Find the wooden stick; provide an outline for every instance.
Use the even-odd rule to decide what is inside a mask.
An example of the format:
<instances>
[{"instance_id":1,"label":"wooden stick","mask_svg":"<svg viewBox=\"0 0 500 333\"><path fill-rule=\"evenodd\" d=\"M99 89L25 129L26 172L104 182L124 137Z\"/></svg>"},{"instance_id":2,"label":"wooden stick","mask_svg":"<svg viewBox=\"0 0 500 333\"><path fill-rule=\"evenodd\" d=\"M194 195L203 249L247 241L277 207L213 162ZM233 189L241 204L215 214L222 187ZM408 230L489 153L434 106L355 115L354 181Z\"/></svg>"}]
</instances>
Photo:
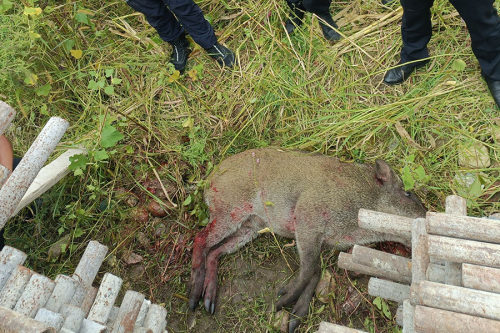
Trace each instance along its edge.
<instances>
[{"instance_id":1,"label":"wooden stick","mask_svg":"<svg viewBox=\"0 0 500 333\"><path fill-rule=\"evenodd\" d=\"M117 297L122 284L122 279L116 276L109 273L106 273L104 276L96 296L95 300L91 308L87 319L105 325L107 321L110 312L114 304Z\"/></svg>"},{"instance_id":2,"label":"wooden stick","mask_svg":"<svg viewBox=\"0 0 500 333\"><path fill-rule=\"evenodd\" d=\"M391 280L396 281L401 281L402 277L400 274L394 274L390 272L385 271L385 270L354 263L352 254L344 253L346 252L340 252L338 259L338 267L349 270L359 273L377 277Z\"/></svg>"},{"instance_id":3,"label":"wooden stick","mask_svg":"<svg viewBox=\"0 0 500 333\"><path fill-rule=\"evenodd\" d=\"M500 321L497 321L459 313L447 311L439 309L422 306L416 306L415 313L415 320L416 332L427 333L437 333L448 332L461 333L484 332L500 332Z\"/></svg>"},{"instance_id":4,"label":"wooden stick","mask_svg":"<svg viewBox=\"0 0 500 333\"><path fill-rule=\"evenodd\" d=\"M365 331L363 331L342 326L331 323L325 322L321 322L318 331L315 333L365 333Z\"/></svg>"},{"instance_id":5,"label":"wooden stick","mask_svg":"<svg viewBox=\"0 0 500 333\"><path fill-rule=\"evenodd\" d=\"M53 327L58 331L62 328L64 320L63 316L59 313L56 313L45 308L40 308L36 314L34 319L38 321L46 324L51 327Z\"/></svg>"},{"instance_id":6,"label":"wooden stick","mask_svg":"<svg viewBox=\"0 0 500 333\"><path fill-rule=\"evenodd\" d=\"M458 239L441 236L429 235L429 255L435 258L457 263L467 263L500 268L500 245L467 240L458 240Z\"/></svg>"},{"instance_id":7,"label":"wooden stick","mask_svg":"<svg viewBox=\"0 0 500 333\"><path fill-rule=\"evenodd\" d=\"M41 169L34 179L14 211L13 216L17 214L22 209L28 205L56 184L60 180L69 173L69 167L70 163L69 158L75 155L87 153L85 149L70 149L61 155L53 161Z\"/></svg>"},{"instance_id":8,"label":"wooden stick","mask_svg":"<svg viewBox=\"0 0 500 333\"><path fill-rule=\"evenodd\" d=\"M396 322L399 326L403 326L403 304L399 304L397 309L395 317L396 321Z\"/></svg>"},{"instance_id":9,"label":"wooden stick","mask_svg":"<svg viewBox=\"0 0 500 333\"><path fill-rule=\"evenodd\" d=\"M18 265L7 281L4 287L0 293L0 306L10 309L14 307L34 272L24 266Z\"/></svg>"},{"instance_id":10,"label":"wooden stick","mask_svg":"<svg viewBox=\"0 0 500 333\"><path fill-rule=\"evenodd\" d=\"M112 333L118 333L133 332L134 327L139 313L145 297L143 294L134 291L128 290L125 295L121 305L115 322L113 326Z\"/></svg>"},{"instance_id":11,"label":"wooden stick","mask_svg":"<svg viewBox=\"0 0 500 333\"><path fill-rule=\"evenodd\" d=\"M427 230L429 234L442 235L457 238L474 240L493 243L500 244L500 220L489 219L463 216L459 216L441 213L429 212L427 214L428 223Z\"/></svg>"},{"instance_id":12,"label":"wooden stick","mask_svg":"<svg viewBox=\"0 0 500 333\"><path fill-rule=\"evenodd\" d=\"M416 297L417 305L423 305L440 309L472 315L495 320L500 320L500 294L493 293L461 287L442 284L426 281L422 281L417 284L413 284L411 289L412 297Z\"/></svg>"},{"instance_id":13,"label":"wooden stick","mask_svg":"<svg viewBox=\"0 0 500 333\"><path fill-rule=\"evenodd\" d=\"M103 325L94 321L87 319L83 319L81 327L79 333L105 333L106 331L106 326Z\"/></svg>"},{"instance_id":14,"label":"wooden stick","mask_svg":"<svg viewBox=\"0 0 500 333\"><path fill-rule=\"evenodd\" d=\"M47 123L29 149L19 164L6 182L0 190L0 230L4 227L7 221L13 214L16 208L36 176L45 163L52 152L55 148L70 124L66 120L56 117L52 117Z\"/></svg>"},{"instance_id":15,"label":"wooden stick","mask_svg":"<svg viewBox=\"0 0 500 333\"><path fill-rule=\"evenodd\" d=\"M368 293L372 296L378 296L395 302L402 303L406 299L410 298L410 286L372 277L369 281L368 286Z\"/></svg>"},{"instance_id":16,"label":"wooden stick","mask_svg":"<svg viewBox=\"0 0 500 333\"><path fill-rule=\"evenodd\" d=\"M65 328L70 331L79 332L84 318L85 314L82 309L76 306L69 304L65 304L61 309L61 313L65 319L63 324L63 328Z\"/></svg>"},{"instance_id":17,"label":"wooden stick","mask_svg":"<svg viewBox=\"0 0 500 333\"><path fill-rule=\"evenodd\" d=\"M362 265L384 270L395 276L401 276L401 279L397 282L411 283L411 260L400 256L372 249L364 246L354 245L352 253L353 257L353 261Z\"/></svg>"},{"instance_id":18,"label":"wooden stick","mask_svg":"<svg viewBox=\"0 0 500 333\"><path fill-rule=\"evenodd\" d=\"M161 333L165 330L166 322L167 310L163 307L159 305L155 304L151 304L147 314L144 321L144 327L150 329L155 333Z\"/></svg>"},{"instance_id":19,"label":"wooden stick","mask_svg":"<svg viewBox=\"0 0 500 333\"><path fill-rule=\"evenodd\" d=\"M108 247L105 246L96 241L90 241L87 246L83 255L73 275L73 277L79 281L86 287L91 286L108 251Z\"/></svg>"},{"instance_id":20,"label":"wooden stick","mask_svg":"<svg viewBox=\"0 0 500 333\"><path fill-rule=\"evenodd\" d=\"M364 209L360 209L358 213L358 224L361 228L383 233L389 233L409 240L411 237L411 232L412 218L395 215Z\"/></svg>"},{"instance_id":21,"label":"wooden stick","mask_svg":"<svg viewBox=\"0 0 500 333\"><path fill-rule=\"evenodd\" d=\"M141 308L136 320L135 326L138 327L142 327L144 322L145 317L148 311L150 304L151 306L151 301L147 300L144 300L141 306Z\"/></svg>"},{"instance_id":22,"label":"wooden stick","mask_svg":"<svg viewBox=\"0 0 500 333\"><path fill-rule=\"evenodd\" d=\"M462 283L464 287L481 290L498 293L500 293L500 269L475 265L467 264L463 263L462 266Z\"/></svg>"},{"instance_id":23,"label":"wooden stick","mask_svg":"<svg viewBox=\"0 0 500 333\"><path fill-rule=\"evenodd\" d=\"M4 246L0 253L0 290L2 289L12 273L18 265L22 265L28 256L25 253L14 248L9 246Z\"/></svg>"},{"instance_id":24,"label":"wooden stick","mask_svg":"<svg viewBox=\"0 0 500 333\"><path fill-rule=\"evenodd\" d=\"M46 324L37 321L24 315L7 308L0 307L0 332L5 333L21 333L19 332L28 333L56 333L55 329L50 327Z\"/></svg>"},{"instance_id":25,"label":"wooden stick","mask_svg":"<svg viewBox=\"0 0 500 333\"><path fill-rule=\"evenodd\" d=\"M55 286L49 299L45 305L45 308L51 311L55 312L59 312L62 306L70 302L74 294L75 290L77 286L77 282L72 278L68 276L64 275L58 275L55 280Z\"/></svg>"},{"instance_id":26,"label":"wooden stick","mask_svg":"<svg viewBox=\"0 0 500 333\"><path fill-rule=\"evenodd\" d=\"M428 237L426 230L426 219L418 218L413 220L412 235L412 284L420 281L425 280L428 267L429 263L428 248Z\"/></svg>"},{"instance_id":27,"label":"wooden stick","mask_svg":"<svg viewBox=\"0 0 500 333\"><path fill-rule=\"evenodd\" d=\"M456 217L463 216L467 215L467 211L466 200L463 198L455 195L451 195L446 198L445 207L445 212ZM445 262L445 283L450 285L454 285L461 286L461 267L460 263L456 262Z\"/></svg>"},{"instance_id":28,"label":"wooden stick","mask_svg":"<svg viewBox=\"0 0 500 333\"><path fill-rule=\"evenodd\" d=\"M440 264L430 263L429 264L426 273L426 280L434 282L443 283L445 282L445 266Z\"/></svg>"},{"instance_id":29,"label":"wooden stick","mask_svg":"<svg viewBox=\"0 0 500 333\"><path fill-rule=\"evenodd\" d=\"M405 300L403 303L403 333L413 333L415 332L414 321L415 310L415 306L411 304L410 300Z\"/></svg>"},{"instance_id":30,"label":"wooden stick","mask_svg":"<svg viewBox=\"0 0 500 333\"><path fill-rule=\"evenodd\" d=\"M15 311L28 317L33 318L36 314L39 309L46 303L50 296L55 286L54 282L48 278L39 274L34 273L31 277L28 283L21 296L14 307L14 311Z\"/></svg>"}]
</instances>

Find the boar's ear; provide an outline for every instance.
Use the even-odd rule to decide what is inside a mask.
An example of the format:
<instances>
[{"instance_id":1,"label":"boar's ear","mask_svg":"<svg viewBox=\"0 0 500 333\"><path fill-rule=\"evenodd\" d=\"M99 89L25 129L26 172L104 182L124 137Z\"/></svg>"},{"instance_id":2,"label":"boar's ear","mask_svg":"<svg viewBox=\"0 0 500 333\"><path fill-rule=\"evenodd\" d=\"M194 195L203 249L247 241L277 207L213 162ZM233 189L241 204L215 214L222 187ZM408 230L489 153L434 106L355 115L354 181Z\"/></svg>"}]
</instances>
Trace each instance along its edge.
<instances>
[{"instance_id":1,"label":"boar's ear","mask_svg":"<svg viewBox=\"0 0 500 333\"><path fill-rule=\"evenodd\" d=\"M376 178L384 184L393 182L393 178L394 176L392 171L390 167L385 161L378 159L376 161Z\"/></svg>"}]
</instances>

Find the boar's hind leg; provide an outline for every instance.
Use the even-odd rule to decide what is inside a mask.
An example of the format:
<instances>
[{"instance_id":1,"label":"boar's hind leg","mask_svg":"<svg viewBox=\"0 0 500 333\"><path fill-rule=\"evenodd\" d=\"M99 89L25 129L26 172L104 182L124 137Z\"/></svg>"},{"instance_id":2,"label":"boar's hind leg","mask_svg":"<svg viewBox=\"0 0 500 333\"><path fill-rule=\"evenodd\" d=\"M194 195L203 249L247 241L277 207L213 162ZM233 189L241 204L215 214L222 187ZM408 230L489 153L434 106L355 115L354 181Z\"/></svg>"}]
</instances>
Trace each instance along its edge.
<instances>
[{"instance_id":1,"label":"boar's hind leg","mask_svg":"<svg viewBox=\"0 0 500 333\"><path fill-rule=\"evenodd\" d=\"M320 256L322 237L320 233L311 232L311 230L296 230L296 236L297 248L299 253L300 261L300 269L299 276L279 292L280 297L276 305L276 311L279 311L282 307L287 306L299 299L297 310L301 309L296 315L303 315L302 312L307 312L309 302L311 298L308 294L312 294L320 276ZM304 303L306 305L300 305Z\"/></svg>"},{"instance_id":2,"label":"boar's hind leg","mask_svg":"<svg viewBox=\"0 0 500 333\"><path fill-rule=\"evenodd\" d=\"M240 228L232 235L223 240L219 245L212 250L209 251L206 261L206 272L203 291L205 308L209 313L213 314L215 309L215 303L217 288L217 270L219 257L223 254L226 254L234 252L252 240L257 237L259 229L263 227L263 222L259 217L251 216L248 220L243 223Z\"/></svg>"}]
</instances>

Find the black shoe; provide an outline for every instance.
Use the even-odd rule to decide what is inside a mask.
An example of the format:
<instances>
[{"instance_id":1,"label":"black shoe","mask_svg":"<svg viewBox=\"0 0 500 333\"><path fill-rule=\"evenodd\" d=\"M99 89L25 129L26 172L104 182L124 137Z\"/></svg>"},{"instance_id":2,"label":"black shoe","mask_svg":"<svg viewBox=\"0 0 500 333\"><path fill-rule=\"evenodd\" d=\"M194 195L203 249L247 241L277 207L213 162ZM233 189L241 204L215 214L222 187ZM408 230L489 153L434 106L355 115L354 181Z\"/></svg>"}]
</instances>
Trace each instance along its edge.
<instances>
[{"instance_id":1,"label":"black shoe","mask_svg":"<svg viewBox=\"0 0 500 333\"><path fill-rule=\"evenodd\" d=\"M329 15L327 16L321 16L319 17L320 19L319 23L325 38L326 39L330 41L336 41L341 39L341 35L331 27L338 28L337 24L334 22L333 18Z\"/></svg>"},{"instance_id":2,"label":"black shoe","mask_svg":"<svg viewBox=\"0 0 500 333\"><path fill-rule=\"evenodd\" d=\"M395 0L383 0L380 2L384 5L386 5L394 1Z\"/></svg>"},{"instance_id":3,"label":"black shoe","mask_svg":"<svg viewBox=\"0 0 500 333\"><path fill-rule=\"evenodd\" d=\"M427 59L421 61L404 64L398 62L398 67L391 69L387 71L384 77L384 83L391 85L399 84L406 80L411 74L414 70L423 66L430 61Z\"/></svg>"},{"instance_id":4,"label":"black shoe","mask_svg":"<svg viewBox=\"0 0 500 333\"><path fill-rule=\"evenodd\" d=\"M285 28L288 34L292 34L296 28L297 27L301 25L302 25L304 16L304 11L299 9L295 6L293 6L292 12L289 19L285 22Z\"/></svg>"},{"instance_id":5,"label":"black shoe","mask_svg":"<svg viewBox=\"0 0 500 333\"><path fill-rule=\"evenodd\" d=\"M188 57L192 50L189 47L189 42L186 38L184 33L179 38L173 41L169 42L172 46L173 50L170 58L170 62L174 65L175 69L182 73L184 72L187 63Z\"/></svg>"},{"instance_id":6,"label":"black shoe","mask_svg":"<svg viewBox=\"0 0 500 333\"><path fill-rule=\"evenodd\" d=\"M483 78L484 78L487 84L491 94L498 107L500 108L500 81L498 80L495 81L495 80L490 79L483 74Z\"/></svg>"},{"instance_id":7,"label":"black shoe","mask_svg":"<svg viewBox=\"0 0 500 333\"><path fill-rule=\"evenodd\" d=\"M235 56L233 52L229 49L222 45L217 42L210 48L206 49L206 50L210 56L216 60L221 66L233 67L235 60Z\"/></svg>"}]
</instances>

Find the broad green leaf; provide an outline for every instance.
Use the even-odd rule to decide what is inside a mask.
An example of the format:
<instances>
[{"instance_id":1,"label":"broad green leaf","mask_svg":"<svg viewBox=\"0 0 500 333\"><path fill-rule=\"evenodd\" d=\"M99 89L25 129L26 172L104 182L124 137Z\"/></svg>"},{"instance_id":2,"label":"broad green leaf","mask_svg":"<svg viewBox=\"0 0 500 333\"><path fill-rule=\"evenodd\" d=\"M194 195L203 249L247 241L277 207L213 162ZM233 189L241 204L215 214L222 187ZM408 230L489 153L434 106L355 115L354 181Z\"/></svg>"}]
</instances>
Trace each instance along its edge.
<instances>
[{"instance_id":1,"label":"broad green leaf","mask_svg":"<svg viewBox=\"0 0 500 333\"><path fill-rule=\"evenodd\" d=\"M36 39L41 38L41 35L35 32L30 31L29 34L32 39Z\"/></svg>"},{"instance_id":2,"label":"broad green leaf","mask_svg":"<svg viewBox=\"0 0 500 333\"><path fill-rule=\"evenodd\" d=\"M121 83L122 81L122 79L116 78L112 78L111 82L113 85L117 85Z\"/></svg>"},{"instance_id":3,"label":"broad green leaf","mask_svg":"<svg viewBox=\"0 0 500 333\"><path fill-rule=\"evenodd\" d=\"M30 85L35 85L38 79L38 76L35 74L30 72L26 72L26 75L24 80L25 84Z\"/></svg>"},{"instance_id":4,"label":"broad green leaf","mask_svg":"<svg viewBox=\"0 0 500 333\"><path fill-rule=\"evenodd\" d=\"M73 156L72 156L69 158L70 164L68 168L69 170L73 171L85 169L87 162L88 164L88 159L86 155L82 154L78 154Z\"/></svg>"},{"instance_id":5,"label":"broad green leaf","mask_svg":"<svg viewBox=\"0 0 500 333\"><path fill-rule=\"evenodd\" d=\"M178 80L180 76L180 72L178 70L174 70L174 72L169 76L167 81L170 83L171 83Z\"/></svg>"},{"instance_id":6,"label":"broad green leaf","mask_svg":"<svg viewBox=\"0 0 500 333\"><path fill-rule=\"evenodd\" d=\"M114 69L110 68L112 69L106 69L105 72L105 76L109 78L113 75L114 71Z\"/></svg>"},{"instance_id":7,"label":"broad green leaf","mask_svg":"<svg viewBox=\"0 0 500 333\"><path fill-rule=\"evenodd\" d=\"M188 196L183 202L183 206L188 206L192 201L192 197L193 196L189 195Z\"/></svg>"},{"instance_id":8,"label":"broad green leaf","mask_svg":"<svg viewBox=\"0 0 500 333\"><path fill-rule=\"evenodd\" d=\"M41 14L42 13L42 9L39 7L27 7L25 6L23 15L37 16Z\"/></svg>"},{"instance_id":9,"label":"broad green leaf","mask_svg":"<svg viewBox=\"0 0 500 333\"><path fill-rule=\"evenodd\" d=\"M377 309L381 310L382 308L382 299L380 297L376 297L373 301L373 303L377 308Z\"/></svg>"},{"instance_id":10,"label":"broad green leaf","mask_svg":"<svg viewBox=\"0 0 500 333\"><path fill-rule=\"evenodd\" d=\"M105 84L105 79L103 78L98 81L97 82L98 87L100 88L104 88Z\"/></svg>"},{"instance_id":11,"label":"broad green leaf","mask_svg":"<svg viewBox=\"0 0 500 333\"><path fill-rule=\"evenodd\" d=\"M94 80L90 80L88 84L88 87L87 88L91 90L98 90L99 88L99 87L96 81Z\"/></svg>"},{"instance_id":12,"label":"broad green leaf","mask_svg":"<svg viewBox=\"0 0 500 333\"><path fill-rule=\"evenodd\" d=\"M38 96L48 96L51 89L52 88L50 84L45 84L45 85L38 87L35 91Z\"/></svg>"},{"instance_id":13,"label":"broad green leaf","mask_svg":"<svg viewBox=\"0 0 500 333\"><path fill-rule=\"evenodd\" d=\"M2 0L4 1L0 1L0 13L4 13L11 9L13 5L13 3L9 0Z\"/></svg>"},{"instance_id":14,"label":"broad green leaf","mask_svg":"<svg viewBox=\"0 0 500 333\"><path fill-rule=\"evenodd\" d=\"M81 58L83 54L82 50L78 49L72 49L71 51L70 49L70 53L76 60L77 58L77 60Z\"/></svg>"},{"instance_id":15,"label":"broad green leaf","mask_svg":"<svg viewBox=\"0 0 500 333\"><path fill-rule=\"evenodd\" d=\"M89 20L87 14L86 14L82 12L77 12L75 15L75 20L80 23L82 23L88 25L89 25Z\"/></svg>"},{"instance_id":16,"label":"broad green leaf","mask_svg":"<svg viewBox=\"0 0 500 333\"><path fill-rule=\"evenodd\" d=\"M454 60L451 67L452 67L453 70L457 71L461 71L465 70L466 66L466 64L463 60L459 59L455 60Z\"/></svg>"},{"instance_id":17,"label":"broad green leaf","mask_svg":"<svg viewBox=\"0 0 500 333\"><path fill-rule=\"evenodd\" d=\"M406 166L402 169L401 173L401 177L404 185L405 192L406 191L413 189L415 184L415 181L408 166Z\"/></svg>"},{"instance_id":18,"label":"broad green leaf","mask_svg":"<svg viewBox=\"0 0 500 333\"><path fill-rule=\"evenodd\" d=\"M104 91L107 95L111 95L110 96L114 94L114 87L111 85L109 85L105 87Z\"/></svg>"},{"instance_id":19,"label":"broad green leaf","mask_svg":"<svg viewBox=\"0 0 500 333\"><path fill-rule=\"evenodd\" d=\"M72 39L66 39L62 44L63 47L66 52L70 52L75 44L75 41Z\"/></svg>"},{"instance_id":20,"label":"broad green leaf","mask_svg":"<svg viewBox=\"0 0 500 333\"><path fill-rule=\"evenodd\" d=\"M382 311L386 318L391 319L392 319L392 315L389 308L388 304L383 300L382 301Z\"/></svg>"},{"instance_id":21,"label":"broad green leaf","mask_svg":"<svg viewBox=\"0 0 500 333\"><path fill-rule=\"evenodd\" d=\"M182 126L185 128L192 128L194 124L194 122L193 118L189 117L182 123Z\"/></svg>"},{"instance_id":22,"label":"broad green leaf","mask_svg":"<svg viewBox=\"0 0 500 333\"><path fill-rule=\"evenodd\" d=\"M415 174L417 178L417 180L422 181L424 181L426 178L426 173L424 168L420 165L415 169Z\"/></svg>"},{"instance_id":23,"label":"broad green leaf","mask_svg":"<svg viewBox=\"0 0 500 333\"><path fill-rule=\"evenodd\" d=\"M94 156L94 160L97 161L101 161L105 160L109 158L109 156L105 150L98 150L100 151L95 151Z\"/></svg>"},{"instance_id":24,"label":"broad green leaf","mask_svg":"<svg viewBox=\"0 0 500 333\"><path fill-rule=\"evenodd\" d=\"M74 238L77 238L83 235L84 233L82 229L80 228L76 228L73 235L74 235Z\"/></svg>"},{"instance_id":25,"label":"broad green leaf","mask_svg":"<svg viewBox=\"0 0 500 333\"><path fill-rule=\"evenodd\" d=\"M101 135L101 141L100 143L103 148L109 148L115 146L118 142L124 138L124 135L115 128L115 127L111 125L107 125L103 127Z\"/></svg>"}]
</instances>

